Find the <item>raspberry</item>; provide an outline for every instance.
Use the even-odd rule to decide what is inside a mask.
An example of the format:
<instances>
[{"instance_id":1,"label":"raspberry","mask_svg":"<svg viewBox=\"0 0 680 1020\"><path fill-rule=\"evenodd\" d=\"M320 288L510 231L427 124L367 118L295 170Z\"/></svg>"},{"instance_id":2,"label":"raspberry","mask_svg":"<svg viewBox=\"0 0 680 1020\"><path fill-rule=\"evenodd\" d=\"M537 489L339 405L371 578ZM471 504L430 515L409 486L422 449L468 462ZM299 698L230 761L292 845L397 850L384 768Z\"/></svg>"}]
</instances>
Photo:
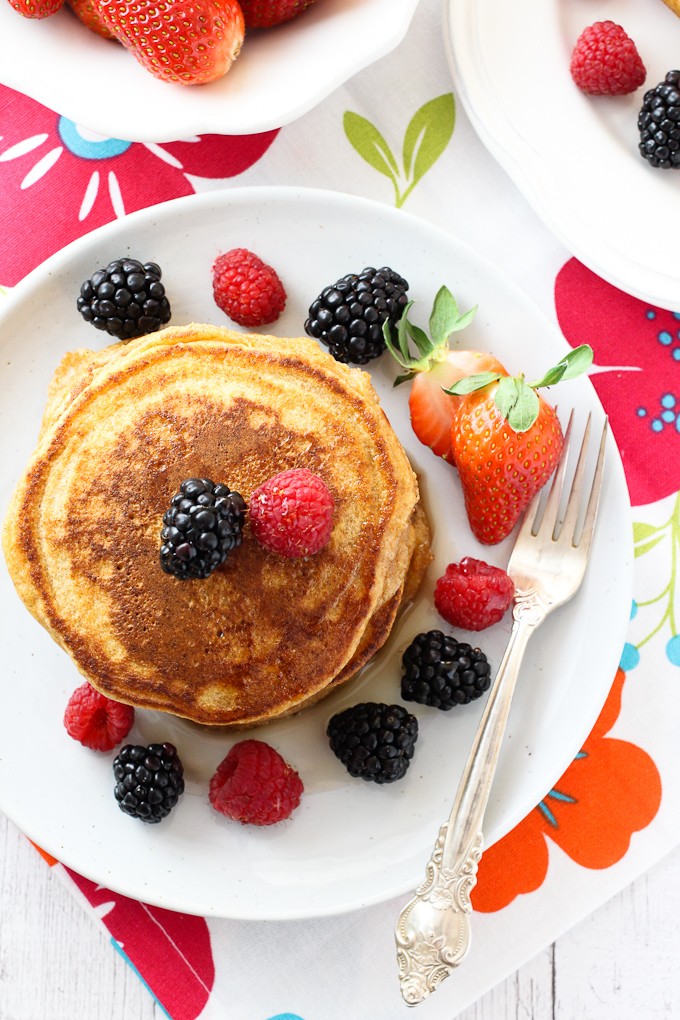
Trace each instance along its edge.
<instances>
[{"instance_id":1,"label":"raspberry","mask_svg":"<svg viewBox=\"0 0 680 1020\"><path fill-rule=\"evenodd\" d=\"M435 606L442 617L454 626L471 631L479 631L497 623L513 603L514 587L512 580L504 570L473 558L466 557L458 564L454 563L447 566L444 575L436 581L434 597Z\"/></svg>"},{"instance_id":2,"label":"raspberry","mask_svg":"<svg viewBox=\"0 0 680 1020\"><path fill-rule=\"evenodd\" d=\"M108 751L115 747L129 733L134 721L134 709L130 706L111 700L97 691L88 683L84 683L74 691L69 699L64 715L64 725L69 735L85 746L94 750Z\"/></svg>"},{"instance_id":3,"label":"raspberry","mask_svg":"<svg viewBox=\"0 0 680 1020\"><path fill-rule=\"evenodd\" d=\"M646 70L634 43L621 26L611 21L602 21L593 24L585 29L578 38L571 57L570 70L573 80L582 91L591 95L605 95L612 96L628 94L634 91L645 82Z\"/></svg>"},{"instance_id":4,"label":"raspberry","mask_svg":"<svg viewBox=\"0 0 680 1020\"><path fill-rule=\"evenodd\" d=\"M242 326L253 327L274 322L285 308L286 292L275 270L261 260L258 256L244 248L237 248L219 256L213 266L213 293L216 304L234 321Z\"/></svg>"},{"instance_id":5,"label":"raspberry","mask_svg":"<svg viewBox=\"0 0 680 1020\"><path fill-rule=\"evenodd\" d=\"M249 508L251 532L258 542L269 550L289 558L313 555L321 550L330 538L334 505L333 496L323 480L307 468L286 470L272 477L254 490L250 498Z\"/></svg>"},{"instance_id":6,"label":"raspberry","mask_svg":"<svg viewBox=\"0 0 680 1020\"><path fill-rule=\"evenodd\" d=\"M288 818L299 804L304 788L299 775L273 747L259 740L249 739L234 745L218 767L210 781L209 790L210 803L219 812L243 824L262 825L271 825Z\"/></svg>"}]
</instances>

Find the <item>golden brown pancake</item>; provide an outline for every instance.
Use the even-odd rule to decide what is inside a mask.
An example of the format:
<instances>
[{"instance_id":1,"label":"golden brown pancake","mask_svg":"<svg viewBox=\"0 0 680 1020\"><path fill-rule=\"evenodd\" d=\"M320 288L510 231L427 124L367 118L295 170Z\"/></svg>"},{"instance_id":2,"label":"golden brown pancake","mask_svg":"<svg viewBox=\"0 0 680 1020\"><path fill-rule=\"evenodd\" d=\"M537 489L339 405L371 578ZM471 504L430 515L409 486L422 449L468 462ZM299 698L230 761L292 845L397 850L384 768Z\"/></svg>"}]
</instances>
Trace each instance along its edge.
<instances>
[{"instance_id":1,"label":"golden brown pancake","mask_svg":"<svg viewBox=\"0 0 680 1020\"><path fill-rule=\"evenodd\" d=\"M405 590L412 592L428 562L429 532L420 507L417 480L364 372L338 364L312 340L249 335L204 325L171 328L97 353L82 351L67 356L54 377L37 449L10 504L3 535L5 556L17 590L29 609L73 658L79 670L102 694L137 706L155 708L212 725L251 725L297 710L353 675L387 638ZM285 559L263 549L245 528L243 542L206 580L181 581L163 572L158 561L162 515L185 477L207 477L239 491L247 501L254 488L276 472L293 467L306 467L323 477L335 499L332 539L320 553L303 559Z\"/></svg>"}]
</instances>

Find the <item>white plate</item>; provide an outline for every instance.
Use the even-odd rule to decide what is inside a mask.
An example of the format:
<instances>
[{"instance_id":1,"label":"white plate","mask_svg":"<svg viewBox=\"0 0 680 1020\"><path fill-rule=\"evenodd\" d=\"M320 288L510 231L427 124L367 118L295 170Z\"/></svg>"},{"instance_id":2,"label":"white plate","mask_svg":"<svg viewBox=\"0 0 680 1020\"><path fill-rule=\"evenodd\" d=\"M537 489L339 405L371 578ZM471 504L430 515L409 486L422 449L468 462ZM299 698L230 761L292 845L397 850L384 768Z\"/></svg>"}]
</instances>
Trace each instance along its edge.
<instances>
[{"instance_id":1,"label":"white plate","mask_svg":"<svg viewBox=\"0 0 680 1020\"><path fill-rule=\"evenodd\" d=\"M292 22L267 30L248 33L239 57L224 78L200 87L177 86L156 80L124 48L89 31L66 8L41 22L21 17L6 3L0 4L0 81L39 101L82 126L110 137L134 141L158 142L182 139L199 133L250 134L280 127L303 115L360 70L391 51L403 39L419 0L320 0Z\"/></svg>"},{"instance_id":2,"label":"white plate","mask_svg":"<svg viewBox=\"0 0 680 1020\"><path fill-rule=\"evenodd\" d=\"M645 91L657 85L680 62L680 21L661 0L525 0L511 5L501 0L444 0L444 30L456 91L482 141L514 181L546 224L584 264L613 285L650 303L676 311L680 310L677 239L680 232L680 171L654 169L639 155L637 118ZM646 83L632 95L620 97L588 97L575 86L569 74L570 53L583 28L598 20L612 20L622 25L636 44L647 71Z\"/></svg>"},{"instance_id":3,"label":"white plate","mask_svg":"<svg viewBox=\"0 0 680 1020\"><path fill-rule=\"evenodd\" d=\"M199 914L258 919L322 915L357 908L407 891L420 881L439 826L446 817L485 699L448 714L412 704L421 726L415 757L405 779L385 788L351 778L326 746L325 727L333 712L364 699L399 702L399 654L418 631L443 624L432 607L432 585L447 563L471 554L505 565L510 543L483 549L471 538L454 470L417 442L409 425L406 388L392 389L396 367L387 354L370 369L385 408L421 477L434 532L435 561L416 607L400 621L387 646L361 678L301 715L253 731L276 747L299 770L306 790L300 809L285 823L263 830L231 823L208 806L207 787L210 774L240 734L212 732L159 713L139 711L129 741L171 739L177 744L187 772L187 792L168 819L153 827L122 815L112 795L111 754L90 752L66 736L61 720L68 695L82 681L69 660L25 610L13 590L3 561L0 571L3 671L0 689L0 807L29 836L63 862L101 884L148 902ZM368 201L328 192L259 187L193 196L140 212L82 238L40 267L12 293L0 324L4 395L0 413L0 505L3 509L34 444L49 378L63 352L83 345L103 346L104 338L80 320L74 305L80 283L97 267L125 253L160 262L173 308L173 322L209 321L229 323L212 301L210 268L216 254L233 246L247 245L280 270L290 300L276 328L281 335L301 335L308 306L326 284L367 265L390 265L409 279L415 320L426 327L432 297L444 281L455 291L464 309L478 302L480 310L465 337L465 345L494 350L511 370L539 373L566 351L565 341L528 300L471 250L448 235L407 214ZM617 450L611 445L600 527L587 580L578 598L547 622L534 638L512 711L508 735L488 814L485 836L492 843L534 807L579 751L609 690L623 645L631 595L631 540L627 491ZM567 383L560 403L603 415L589 380ZM510 628L510 620L474 637L498 665Z\"/></svg>"}]
</instances>

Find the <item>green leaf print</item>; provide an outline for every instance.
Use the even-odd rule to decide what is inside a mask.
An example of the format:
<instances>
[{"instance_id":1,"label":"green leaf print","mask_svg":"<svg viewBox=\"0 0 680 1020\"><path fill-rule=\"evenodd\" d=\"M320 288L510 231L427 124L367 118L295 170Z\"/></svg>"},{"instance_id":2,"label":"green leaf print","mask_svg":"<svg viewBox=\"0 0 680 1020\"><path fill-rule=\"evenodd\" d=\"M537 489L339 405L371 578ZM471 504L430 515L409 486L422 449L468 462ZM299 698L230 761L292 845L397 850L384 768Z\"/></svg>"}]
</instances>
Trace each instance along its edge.
<instances>
[{"instance_id":1,"label":"green leaf print","mask_svg":"<svg viewBox=\"0 0 680 1020\"><path fill-rule=\"evenodd\" d=\"M633 526L634 552L636 558L644 556L661 543L665 545L667 572L658 574L658 588L655 594L646 599L635 602L635 612L644 611L646 618L651 617L652 625L646 635L633 646L636 653L665 628L671 633L666 645L666 655L673 664L680 665L678 654L678 622L676 610L680 597L680 491L676 496L670 516L662 524L655 526L645 522L635 522Z\"/></svg>"},{"instance_id":2,"label":"green leaf print","mask_svg":"<svg viewBox=\"0 0 680 1020\"><path fill-rule=\"evenodd\" d=\"M402 147L403 167L400 169L390 146L377 127L364 117L350 111L345 112L343 122L345 133L350 143L361 157L372 167L391 180L394 188L396 206L401 208L414 188L444 152L452 136L455 124L455 102L453 94L447 93L428 102L418 109L406 127Z\"/></svg>"},{"instance_id":3,"label":"green leaf print","mask_svg":"<svg viewBox=\"0 0 680 1020\"><path fill-rule=\"evenodd\" d=\"M634 551L635 559L643 555L644 555L657 545L665 537L661 534L657 534L654 538L647 542L636 545Z\"/></svg>"},{"instance_id":4,"label":"green leaf print","mask_svg":"<svg viewBox=\"0 0 680 1020\"><path fill-rule=\"evenodd\" d=\"M350 111L345 111L343 122L345 132L350 142L362 158L378 171L394 180L399 176L399 170L397 164L388 144L374 125L364 117Z\"/></svg>"},{"instance_id":5,"label":"green leaf print","mask_svg":"<svg viewBox=\"0 0 680 1020\"><path fill-rule=\"evenodd\" d=\"M452 136L455 124L455 104L453 95L449 93L428 102L416 112L406 129L403 146L403 156L404 176L411 182L403 195L401 205L417 184L443 153Z\"/></svg>"},{"instance_id":6,"label":"green leaf print","mask_svg":"<svg viewBox=\"0 0 680 1020\"><path fill-rule=\"evenodd\" d=\"M643 522L634 522L633 527L633 538L635 545L659 533L659 529L653 525Z\"/></svg>"}]
</instances>

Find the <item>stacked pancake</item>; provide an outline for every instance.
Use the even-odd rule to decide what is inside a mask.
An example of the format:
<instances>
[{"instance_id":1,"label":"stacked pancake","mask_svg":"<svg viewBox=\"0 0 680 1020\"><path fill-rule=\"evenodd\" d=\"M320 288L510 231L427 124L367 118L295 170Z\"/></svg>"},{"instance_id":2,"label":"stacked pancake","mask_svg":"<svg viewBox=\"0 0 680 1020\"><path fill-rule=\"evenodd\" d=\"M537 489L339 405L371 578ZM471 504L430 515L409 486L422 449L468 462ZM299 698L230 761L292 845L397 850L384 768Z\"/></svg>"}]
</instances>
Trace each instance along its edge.
<instances>
[{"instance_id":1,"label":"stacked pancake","mask_svg":"<svg viewBox=\"0 0 680 1020\"><path fill-rule=\"evenodd\" d=\"M252 726L303 708L354 675L386 641L400 606L414 595L429 561L429 529L420 503L417 480L365 372L339 364L308 338L283 339L195 324L166 330L97 352L78 351L66 356L53 378L38 445L8 508L3 535L5 556L17 591L30 611L71 656L80 672L104 695L136 706L158 709L208 725ZM292 467L305 467L321 476L336 500L331 541L315 556L287 560L263 549L245 528L242 544L207 579L182 581L162 571L159 560L161 518L184 478L203 477L225 484L245 497L270 476Z\"/></svg>"}]
</instances>

